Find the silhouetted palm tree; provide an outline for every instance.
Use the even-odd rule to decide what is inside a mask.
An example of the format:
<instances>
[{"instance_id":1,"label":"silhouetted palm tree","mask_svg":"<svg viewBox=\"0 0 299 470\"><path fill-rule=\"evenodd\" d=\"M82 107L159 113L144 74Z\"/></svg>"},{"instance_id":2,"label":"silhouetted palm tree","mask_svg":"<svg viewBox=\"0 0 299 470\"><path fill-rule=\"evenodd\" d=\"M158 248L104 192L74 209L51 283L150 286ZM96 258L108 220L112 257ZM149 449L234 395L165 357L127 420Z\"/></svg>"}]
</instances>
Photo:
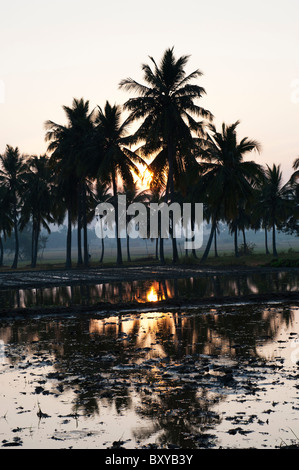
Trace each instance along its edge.
<instances>
[{"instance_id":1,"label":"silhouetted palm tree","mask_svg":"<svg viewBox=\"0 0 299 470\"><path fill-rule=\"evenodd\" d=\"M291 234L295 233L299 236L299 158L296 158L293 164L293 169L295 170L287 184L288 184L290 192L289 196L290 200L289 214L285 222L283 227L283 231Z\"/></svg>"},{"instance_id":2,"label":"silhouetted palm tree","mask_svg":"<svg viewBox=\"0 0 299 470\"><path fill-rule=\"evenodd\" d=\"M149 190L138 190L136 181L132 187L127 187L125 183L123 189L126 198L127 209L130 204L141 203L146 206L151 200L151 195ZM127 244L127 259L130 263L131 260L130 249L130 244L129 242L130 238L130 234L128 228L129 223L133 219L133 215L126 214L127 232L127 236L126 240ZM143 221L146 222L148 221Z\"/></svg>"},{"instance_id":3,"label":"silhouetted palm tree","mask_svg":"<svg viewBox=\"0 0 299 470\"><path fill-rule=\"evenodd\" d=\"M48 223L54 222L54 219L51 214L53 205L52 200L52 184L53 178L50 170L48 157L44 156L39 157L33 156L27 162L27 170L24 175L23 180L23 186L22 197L23 201L22 212L20 222L21 231L31 220L32 224L32 239L31 262L31 267L36 267L39 238L42 226L49 234L51 231Z\"/></svg>"},{"instance_id":4,"label":"silhouetted palm tree","mask_svg":"<svg viewBox=\"0 0 299 470\"><path fill-rule=\"evenodd\" d=\"M239 123L239 120L233 124L228 126L223 123L221 131L218 133L214 125L208 126L213 133L208 136L205 150L202 153L202 157L205 161L199 164L202 174L200 182L201 188L206 197L206 201L211 212L212 225L210 235L204 252L201 261L205 261L209 252L221 211L225 220L228 222L234 220L238 215L239 201L244 201L248 204L253 196L253 186L262 175L262 167L253 161L244 161L243 158L248 152L255 150L259 151L260 147L257 141L251 140L244 138L238 143L236 129Z\"/></svg>"},{"instance_id":5,"label":"silhouetted palm tree","mask_svg":"<svg viewBox=\"0 0 299 470\"><path fill-rule=\"evenodd\" d=\"M260 202L268 218L268 227L272 229L272 243L273 255L277 257L276 238L276 228L279 227L286 218L288 213L288 208L290 205L289 195L290 197L290 190L288 184L283 185L282 180L282 174L280 165L273 164L272 168L266 165L265 177L261 189L262 196Z\"/></svg>"},{"instance_id":6,"label":"silhouetted palm tree","mask_svg":"<svg viewBox=\"0 0 299 470\"><path fill-rule=\"evenodd\" d=\"M3 262L4 250L2 236L5 241L7 236L10 236L13 228L13 222L12 215L10 212L9 208L11 204L11 196L8 188L3 185L0 185L0 266L3 266Z\"/></svg>"},{"instance_id":7,"label":"silhouetted palm tree","mask_svg":"<svg viewBox=\"0 0 299 470\"><path fill-rule=\"evenodd\" d=\"M20 203L22 183L22 179L25 169L24 156L21 156L17 147L15 149L7 144L5 153L0 156L1 165L0 172L0 181L6 188L10 192L12 204L12 218L14 227L15 243L15 254L12 266L13 269L17 268L19 255L19 240L18 227L19 219L18 215Z\"/></svg>"},{"instance_id":8,"label":"silhouetted palm tree","mask_svg":"<svg viewBox=\"0 0 299 470\"><path fill-rule=\"evenodd\" d=\"M95 198L97 204L109 202L111 199L111 193L109 192L110 188L108 184L106 183L102 183L99 177L96 181ZM102 218L100 218L99 223L100 223L101 237L101 242L102 248L100 260L100 263L102 263L104 258L104 240L102 222Z\"/></svg>"},{"instance_id":9,"label":"silhouetted palm tree","mask_svg":"<svg viewBox=\"0 0 299 470\"><path fill-rule=\"evenodd\" d=\"M122 256L121 242L119 230L118 209L117 199L118 191L118 179L124 183L129 188L134 187L134 174L140 176L140 172L137 165L138 164L144 165L144 161L135 153L127 148L125 145L129 122L127 120L121 123L121 108L117 105L111 106L107 100L104 109L98 107L98 111L95 122L97 135L102 136L100 152L101 152L101 158L98 170L98 175L102 181L111 185L113 193L113 198L115 210L115 228L117 247L117 264L121 265L123 263Z\"/></svg>"},{"instance_id":10,"label":"silhouetted palm tree","mask_svg":"<svg viewBox=\"0 0 299 470\"><path fill-rule=\"evenodd\" d=\"M67 116L67 125L65 126L49 121L45 123L46 131L46 141L50 142L47 150L51 153L50 164L56 175L57 180L58 190L61 200L66 206L68 214L68 221L66 267L70 268L72 264L71 259L71 237L72 225L77 217L78 225L78 265L82 264L81 239L81 230L83 227L84 235L84 264L88 265L89 258L87 236L87 218L86 220L87 207L86 196L88 191L87 184L87 177L91 171L92 165L92 145L91 145L93 133L93 112L89 113L89 102L82 99L74 99L72 107L62 106Z\"/></svg>"},{"instance_id":11,"label":"silhouetted palm tree","mask_svg":"<svg viewBox=\"0 0 299 470\"><path fill-rule=\"evenodd\" d=\"M137 92L139 96L128 100L123 107L130 112L129 120L133 121L144 120L131 141L132 143L145 142L142 149L145 155L156 154L154 162L150 166L156 173L167 172L166 198L172 203L174 196L175 166L183 165L190 155L187 151L178 153L179 149L190 149L194 147L193 132L201 138L204 126L202 121L196 121L193 116L212 120L212 113L195 104L195 100L201 98L205 91L202 87L189 83L194 79L199 78L202 74L198 69L186 76L185 67L190 56L182 56L176 60L172 48L165 51L159 66L151 56L150 59L153 65L153 69L147 64L142 65L146 85L141 84L130 78L121 81L119 86L129 91ZM173 262L177 261L178 256L175 238L173 234L174 229L172 219L170 223L173 246Z\"/></svg>"}]
</instances>

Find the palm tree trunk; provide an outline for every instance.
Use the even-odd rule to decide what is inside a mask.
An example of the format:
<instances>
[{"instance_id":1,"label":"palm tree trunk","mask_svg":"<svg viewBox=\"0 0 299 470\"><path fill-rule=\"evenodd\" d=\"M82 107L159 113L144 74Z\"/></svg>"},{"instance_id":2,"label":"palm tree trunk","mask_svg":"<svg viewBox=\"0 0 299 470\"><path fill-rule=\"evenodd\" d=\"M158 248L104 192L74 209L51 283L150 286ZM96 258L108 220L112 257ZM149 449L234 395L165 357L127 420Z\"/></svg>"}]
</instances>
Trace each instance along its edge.
<instances>
[{"instance_id":1,"label":"palm tree trunk","mask_svg":"<svg viewBox=\"0 0 299 470\"><path fill-rule=\"evenodd\" d=\"M38 247L38 243L40 232L40 223L38 220L37 225L35 232L35 236L34 251L33 267L35 268L37 263Z\"/></svg>"},{"instance_id":2,"label":"palm tree trunk","mask_svg":"<svg viewBox=\"0 0 299 470\"><path fill-rule=\"evenodd\" d=\"M239 257L238 246L238 235L237 230L238 232L237 226L234 231L234 245L235 253L235 257Z\"/></svg>"},{"instance_id":3,"label":"palm tree trunk","mask_svg":"<svg viewBox=\"0 0 299 470\"><path fill-rule=\"evenodd\" d=\"M2 236L0 236L0 265L2 268L3 264L4 250L3 246L2 237Z\"/></svg>"},{"instance_id":4,"label":"palm tree trunk","mask_svg":"<svg viewBox=\"0 0 299 470\"><path fill-rule=\"evenodd\" d=\"M194 219L193 214L191 217L191 228L193 234L194 232L195 223ZM194 248L192 248L192 254L195 259L197 259L196 249Z\"/></svg>"},{"instance_id":5,"label":"palm tree trunk","mask_svg":"<svg viewBox=\"0 0 299 470\"><path fill-rule=\"evenodd\" d=\"M15 253L14 260L12 265L12 269L16 269L17 267L19 255L19 242L18 229L17 214L16 199L16 195L14 195L14 224L15 242Z\"/></svg>"},{"instance_id":6,"label":"palm tree trunk","mask_svg":"<svg viewBox=\"0 0 299 470\"><path fill-rule=\"evenodd\" d=\"M82 186L81 182L79 182L78 187L78 216L77 237L77 265L80 266L83 264L82 249L82 239L81 235L82 223Z\"/></svg>"},{"instance_id":7,"label":"palm tree trunk","mask_svg":"<svg viewBox=\"0 0 299 470\"><path fill-rule=\"evenodd\" d=\"M99 218L101 233L101 257L99 262L101 263L103 262L104 254L104 243L103 230L102 219L101 217Z\"/></svg>"},{"instance_id":8,"label":"palm tree trunk","mask_svg":"<svg viewBox=\"0 0 299 470\"><path fill-rule=\"evenodd\" d=\"M164 240L162 236L160 236L160 244L159 248L160 260L161 264L165 264L164 249Z\"/></svg>"},{"instance_id":9,"label":"palm tree trunk","mask_svg":"<svg viewBox=\"0 0 299 470\"><path fill-rule=\"evenodd\" d=\"M117 251L117 263L118 265L122 265L123 263L122 259L122 255L121 240L118 233L119 226L118 222L118 209L117 196L117 192L116 179L114 171L113 172L113 193L115 204L115 231L116 235Z\"/></svg>"},{"instance_id":10,"label":"palm tree trunk","mask_svg":"<svg viewBox=\"0 0 299 470\"><path fill-rule=\"evenodd\" d=\"M127 258L129 262L131 262L130 251L129 240L129 236L128 233L126 238L127 246Z\"/></svg>"},{"instance_id":11,"label":"palm tree trunk","mask_svg":"<svg viewBox=\"0 0 299 470\"><path fill-rule=\"evenodd\" d=\"M71 210L70 205L69 203L68 212L68 219L67 236L66 255L66 263L65 265L66 269L70 269L72 267L71 256L71 251L72 233L72 229L71 214Z\"/></svg>"},{"instance_id":12,"label":"palm tree trunk","mask_svg":"<svg viewBox=\"0 0 299 470\"><path fill-rule=\"evenodd\" d=\"M267 232L267 227L264 228L265 234L265 244L266 254L269 254L270 253L268 247L268 238L267 234L268 230Z\"/></svg>"},{"instance_id":13,"label":"palm tree trunk","mask_svg":"<svg viewBox=\"0 0 299 470\"><path fill-rule=\"evenodd\" d=\"M31 243L31 267L34 267L34 261L35 243L35 228L34 219L32 225Z\"/></svg>"},{"instance_id":14,"label":"palm tree trunk","mask_svg":"<svg viewBox=\"0 0 299 470\"><path fill-rule=\"evenodd\" d=\"M77 266L81 266L83 264L82 251L82 247L81 242L82 244L81 229L81 222L78 215L78 219L77 236L77 253L78 251L77 260Z\"/></svg>"},{"instance_id":15,"label":"palm tree trunk","mask_svg":"<svg viewBox=\"0 0 299 470\"><path fill-rule=\"evenodd\" d=\"M84 255L84 265L87 267L89 264L89 259L88 240L87 224L86 209L86 193L84 188L83 195L83 233L84 241L83 239Z\"/></svg>"},{"instance_id":16,"label":"palm tree trunk","mask_svg":"<svg viewBox=\"0 0 299 470\"><path fill-rule=\"evenodd\" d=\"M104 254L104 239L102 236L101 245L102 243L102 248L100 262L101 263L103 262Z\"/></svg>"},{"instance_id":17,"label":"palm tree trunk","mask_svg":"<svg viewBox=\"0 0 299 470\"><path fill-rule=\"evenodd\" d=\"M272 236L272 242L273 252L273 256L277 257L276 240L276 234L275 223L273 220Z\"/></svg>"},{"instance_id":18,"label":"palm tree trunk","mask_svg":"<svg viewBox=\"0 0 299 470\"><path fill-rule=\"evenodd\" d=\"M244 226L242 229L243 237L244 253L245 254L247 254L247 247L246 238Z\"/></svg>"},{"instance_id":19,"label":"palm tree trunk","mask_svg":"<svg viewBox=\"0 0 299 470\"><path fill-rule=\"evenodd\" d=\"M172 139L170 138L168 142L168 154L169 172L168 177L170 193L170 203L172 203L174 199L174 181L173 166L174 148ZM170 233L172 241L173 257L173 263L176 263L178 259L178 253L176 240L175 233L174 220L173 213L171 210L170 215Z\"/></svg>"},{"instance_id":20,"label":"palm tree trunk","mask_svg":"<svg viewBox=\"0 0 299 470\"><path fill-rule=\"evenodd\" d=\"M159 251L160 263L164 265L165 264L164 249L164 240L162 236L162 228L161 211L159 211L158 214L158 222L159 246Z\"/></svg>"},{"instance_id":21,"label":"palm tree trunk","mask_svg":"<svg viewBox=\"0 0 299 470\"><path fill-rule=\"evenodd\" d=\"M210 249L214 235L216 228L217 224L217 220L216 215L212 222L212 225L208 241L203 255L200 261L201 263L203 262L207 259Z\"/></svg>"},{"instance_id":22,"label":"palm tree trunk","mask_svg":"<svg viewBox=\"0 0 299 470\"><path fill-rule=\"evenodd\" d=\"M218 257L217 244L217 230L215 230L214 237L214 253L215 257Z\"/></svg>"}]
</instances>

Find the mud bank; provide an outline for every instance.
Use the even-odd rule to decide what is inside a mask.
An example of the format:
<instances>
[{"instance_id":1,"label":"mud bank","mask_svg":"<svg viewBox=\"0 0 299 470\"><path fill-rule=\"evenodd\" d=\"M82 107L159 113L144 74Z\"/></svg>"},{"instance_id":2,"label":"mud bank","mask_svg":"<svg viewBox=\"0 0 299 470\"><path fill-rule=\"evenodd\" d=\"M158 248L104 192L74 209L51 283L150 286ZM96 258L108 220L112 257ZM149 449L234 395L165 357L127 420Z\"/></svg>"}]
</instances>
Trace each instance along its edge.
<instances>
[{"instance_id":1,"label":"mud bank","mask_svg":"<svg viewBox=\"0 0 299 470\"><path fill-rule=\"evenodd\" d=\"M251 274L290 273L299 274L299 268L248 267L244 266L234 266L216 267L205 266L205 267L182 265L177 266L169 265L161 266L157 265L139 266L121 267L107 267L83 269L62 270L22 271L6 271L0 272L0 289L17 288L49 287L55 285L73 285L85 283L103 283L153 279L158 280L197 277L201 276L206 277L217 275L228 276L232 274L238 275Z\"/></svg>"}]
</instances>

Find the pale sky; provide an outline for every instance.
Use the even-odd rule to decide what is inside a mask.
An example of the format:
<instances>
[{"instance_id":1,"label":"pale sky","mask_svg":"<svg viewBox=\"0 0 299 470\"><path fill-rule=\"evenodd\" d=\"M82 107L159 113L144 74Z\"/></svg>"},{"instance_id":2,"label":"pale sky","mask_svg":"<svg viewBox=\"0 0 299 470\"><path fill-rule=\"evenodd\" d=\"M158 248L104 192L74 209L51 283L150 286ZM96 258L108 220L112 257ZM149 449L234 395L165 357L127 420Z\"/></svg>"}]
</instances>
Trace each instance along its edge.
<instances>
[{"instance_id":1,"label":"pale sky","mask_svg":"<svg viewBox=\"0 0 299 470\"><path fill-rule=\"evenodd\" d=\"M106 100L122 105L132 95L117 88L121 79L130 77L143 82L141 64L149 62L149 54L159 62L165 49L174 46L175 56L191 55L186 71L191 72L198 68L205 74L197 83L205 88L207 93L200 103L214 114L216 126L241 120L238 132L239 138L247 137L258 140L262 146L262 154L250 157L263 164L281 163L285 180L291 175L293 161L299 154L299 0L250 0L214 0L210 2L198 0L164 0L145 2L134 0L104 0L1 0L0 31L0 153L4 152L6 144L17 146L25 154L43 154L46 150L44 123L48 119L64 124L66 119L61 105L71 105L74 97L89 100L91 108L104 105Z\"/></svg>"}]
</instances>

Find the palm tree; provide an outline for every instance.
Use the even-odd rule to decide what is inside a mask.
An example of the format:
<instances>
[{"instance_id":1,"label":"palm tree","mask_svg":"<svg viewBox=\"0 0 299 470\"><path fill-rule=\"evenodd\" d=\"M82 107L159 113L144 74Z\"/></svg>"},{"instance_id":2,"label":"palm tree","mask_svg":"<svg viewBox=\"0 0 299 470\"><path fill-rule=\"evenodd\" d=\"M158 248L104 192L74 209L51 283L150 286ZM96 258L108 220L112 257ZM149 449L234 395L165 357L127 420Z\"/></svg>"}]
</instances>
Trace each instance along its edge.
<instances>
[{"instance_id":1,"label":"palm tree","mask_svg":"<svg viewBox=\"0 0 299 470\"><path fill-rule=\"evenodd\" d=\"M268 221L268 227L272 229L272 244L273 256L277 257L276 238L276 228L281 226L282 223L286 220L288 212L288 208L290 205L290 189L288 183L283 186L282 179L282 174L280 166L273 164L272 168L266 165L265 177L261 189L262 196L260 201L264 211L267 215Z\"/></svg>"},{"instance_id":2,"label":"palm tree","mask_svg":"<svg viewBox=\"0 0 299 470\"><path fill-rule=\"evenodd\" d=\"M9 191L4 185L0 185L0 266L4 266L3 265L4 250L2 236L5 241L6 237L11 235L11 233L13 226L13 221L10 212L9 208L11 204L10 195Z\"/></svg>"},{"instance_id":3,"label":"palm tree","mask_svg":"<svg viewBox=\"0 0 299 470\"><path fill-rule=\"evenodd\" d=\"M189 83L194 79L199 78L202 74L198 69L186 76L185 67L189 59L186 55L176 59L172 48L165 51L159 66L151 56L150 59L153 65L153 69L147 64L142 65L146 85L141 84L130 78L125 79L120 82L120 87L130 91L137 92L139 96L128 100L123 107L130 112L129 120L134 121L142 119L143 121L131 140L132 143L145 142L143 146L143 154L156 154L155 159L150 166L153 170L167 173L166 201L171 203L174 199L175 169L184 165L190 156L189 152L179 152L179 150L194 148L193 133L202 138L203 122L195 120L193 116L212 120L212 113L195 104L195 100L201 98L205 91L202 87ZM173 262L177 261L178 256L175 238L173 234L174 229L172 220L170 220L173 248Z\"/></svg>"},{"instance_id":4,"label":"palm tree","mask_svg":"<svg viewBox=\"0 0 299 470\"><path fill-rule=\"evenodd\" d=\"M253 187L261 177L262 173L262 167L253 161L244 161L243 157L248 153L255 150L260 151L260 147L259 143L246 137L238 143L236 129L239 124L238 120L234 124L230 125L222 124L221 132L217 132L216 128L212 123L209 127L213 133L207 137L206 147L202 152L202 157L204 161L200 164L200 170L202 174L200 182L201 190L206 197L206 201L211 212L211 219L212 223L210 235L204 252L201 261L205 261L208 256L210 248L221 212L226 221L233 221L238 215L239 205L239 201L244 201L248 204L253 197Z\"/></svg>"},{"instance_id":5,"label":"palm tree","mask_svg":"<svg viewBox=\"0 0 299 470\"><path fill-rule=\"evenodd\" d=\"M55 185L56 189L55 194L54 210L55 218L60 225L62 223L67 212L67 228L66 251L66 258L65 265L66 269L72 268L71 244L72 246L72 226L76 220L77 206L77 196L78 180L74 162L71 156L70 148L71 144L71 132L67 127L47 121L46 126L48 130L46 136L46 141L49 141L48 150L51 154L49 164L55 176Z\"/></svg>"},{"instance_id":6,"label":"palm tree","mask_svg":"<svg viewBox=\"0 0 299 470\"><path fill-rule=\"evenodd\" d=\"M285 232L293 234L294 233L299 234L299 222L298 224L299 216L299 181L298 183L299 177L299 158L296 158L293 164L293 169L295 170L287 184L288 184L290 192L290 201L289 213L284 225L283 229Z\"/></svg>"},{"instance_id":7,"label":"palm tree","mask_svg":"<svg viewBox=\"0 0 299 470\"><path fill-rule=\"evenodd\" d=\"M18 263L19 253L18 214L20 199L20 195L22 184L22 179L25 168L24 157L20 155L18 147L14 148L8 145L7 144L5 154L0 156L0 160L2 168L0 168L0 181L10 193L12 204L12 217L14 229L15 241L15 254L12 266L13 269L17 268Z\"/></svg>"},{"instance_id":8,"label":"palm tree","mask_svg":"<svg viewBox=\"0 0 299 470\"><path fill-rule=\"evenodd\" d=\"M78 224L77 228L78 236L78 266L83 262L86 267L89 262L87 231L87 215L88 207L87 194L91 195L91 186L88 181L88 176L93 176L92 140L94 129L94 111L89 112L89 101L85 101L82 97L80 100L74 98L72 107L63 106L63 108L66 113L68 121L70 124L72 136L72 158L74 158L78 181ZM83 248L84 259L82 260L81 244L81 229L83 229Z\"/></svg>"},{"instance_id":9,"label":"palm tree","mask_svg":"<svg viewBox=\"0 0 299 470\"><path fill-rule=\"evenodd\" d=\"M52 207L52 180L53 178L49 166L48 158L44 156L39 157L35 156L29 159L27 163L27 170L24 175L23 190L22 194L23 202L22 212L20 222L21 231L31 219L32 225L32 245L31 266L36 267L38 249L38 245L41 229L41 227L45 228L48 233L52 232L48 224L55 221L51 215Z\"/></svg>"},{"instance_id":10,"label":"palm tree","mask_svg":"<svg viewBox=\"0 0 299 470\"><path fill-rule=\"evenodd\" d=\"M108 184L104 182L103 184L99 178L98 178L96 182L95 199L97 203L98 204L108 202L111 200L111 193L109 192L110 188ZM102 220L100 217L99 223L100 221L101 239L102 249L101 254L100 263L102 263L104 258L104 240L103 233Z\"/></svg>"},{"instance_id":11,"label":"palm tree","mask_svg":"<svg viewBox=\"0 0 299 470\"><path fill-rule=\"evenodd\" d=\"M100 161L98 169L98 175L102 181L112 186L114 206L115 208L115 228L117 247L117 265L123 264L122 255L121 242L119 230L118 206L117 202L118 188L118 179L124 183L131 189L134 185L134 174L140 177L140 172L136 164L140 164L144 166L144 161L137 154L130 150L125 145L127 133L129 123L128 120L121 122L121 108L117 105L111 106L107 100L104 109L98 106L98 111L95 122L96 130L97 134L102 137L99 150L100 157Z\"/></svg>"},{"instance_id":12,"label":"palm tree","mask_svg":"<svg viewBox=\"0 0 299 470\"><path fill-rule=\"evenodd\" d=\"M124 183L123 192L126 196L126 200L127 208L131 204L137 203L141 203L147 205L151 199L150 191L144 190L139 191L137 185L137 181L131 187L127 187ZM126 237L127 247L127 259L130 263L131 259L130 250L130 246L129 242L130 238L129 232L127 229L127 238ZM127 214L126 217L127 228L130 222L133 218L133 216Z\"/></svg>"},{"instance_id":13,"label":"palm tree","mask_svg":"<svg viewBox=\"0 0 299 470\"><path fill-rule=\"evenodd\" d=\"M68 214L68 221L66 267L70 268L72 264L71 259L71 249L72 225L77 217L78 241L78 265L82 265L81 234L82 227L84 234L84 263L87 267L89 259L87 235L87 176L92 172L92 147L91 143L94 129L93 124L93 112L89 113L89 102L82 99L73 99L72 107L62 106L67 116L67 125L65 126L49 121L45 123L46 131L46 141L50 142L47 150L51 153L50 164L56 175L60 195L66 206Z\"/></svg>"},{"instance_id":14,"label":"palm tree","mask_svg":"<svg viewBox=\"0 0 299 470\"><path fill-rule=\"evenodd\" d=\"M150 209L148 205L148 226L150 226L150 218L151 214L150 211L153 211L156 206L159 207L162 202L163 204L164 198L165 184L163 179L159 183L153 179L150 185L150 203L153 204ZM155 256L156 260L160 259L160 264L165 264L164 247L164 240L162 236L162 230L161 226L162 224L161 217L161 213L159 210L158 214L152 214L157 216L158 220L158 237L156 237L156 245ZM159 251L159 256L158 254Z\"/></svg>"}]
</instances>

